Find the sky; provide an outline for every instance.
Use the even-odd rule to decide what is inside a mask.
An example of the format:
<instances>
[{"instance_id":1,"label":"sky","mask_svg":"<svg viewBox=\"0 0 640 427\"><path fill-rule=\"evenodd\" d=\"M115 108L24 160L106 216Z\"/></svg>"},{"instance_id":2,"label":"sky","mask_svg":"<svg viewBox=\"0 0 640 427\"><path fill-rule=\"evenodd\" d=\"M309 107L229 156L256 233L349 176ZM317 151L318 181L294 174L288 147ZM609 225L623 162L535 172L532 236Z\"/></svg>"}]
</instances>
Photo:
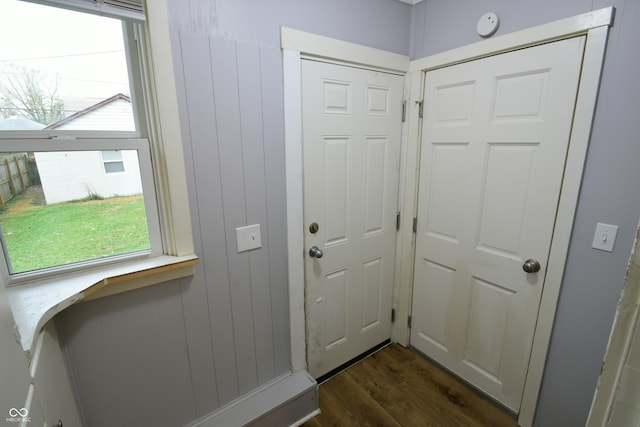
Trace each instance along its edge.
<instances>
[{"instance_id":1,"label":"sky","mask_svg":"<svg viewBox=\"0 0 640 427\"><path fill-rule=\"evenodd\" d=\"M118 20L15 0L0 0L0 85L6 76L5 65L12 64L33 69L40 69L53 82L58 75L58 94L65 102L65 107L92 100L89 105L119 93L129 94L125 53L123 45L122 26Z\"/></svg>"}]
</instances>

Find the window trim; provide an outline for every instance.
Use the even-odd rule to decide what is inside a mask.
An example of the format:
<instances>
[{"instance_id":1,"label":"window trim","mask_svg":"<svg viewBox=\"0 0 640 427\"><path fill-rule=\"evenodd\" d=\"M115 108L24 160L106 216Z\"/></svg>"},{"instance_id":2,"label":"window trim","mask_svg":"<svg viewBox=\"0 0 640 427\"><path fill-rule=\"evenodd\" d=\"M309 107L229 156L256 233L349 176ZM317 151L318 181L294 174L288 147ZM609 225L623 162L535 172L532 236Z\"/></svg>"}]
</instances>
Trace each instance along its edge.
<instances>
[{"instance_id":1,"label":"window trim","mask_svg":"<svg viewBox=\"0 0 640 427\"><path fill-rule=\"evenodd\" d=\"M130 7L123 7L121 1L113 0L24 0L30 2L60 8L93 14L108 17L136 22L145 22L145 16L144 12L145 8L144 0L127 1Z\"/></svg>"},{"instance_id":2,"label":"window trim","mask_svg":"<svg viewBox=\"0 0 640 427\"><path fill-rule=\"evenodd\" d=\"M120 263L142 258L149 258L164 255L161 233L162 226L157 209L157 193L155 187L150 145L147 139L136 139L124 138L112 139L98 138L94 139L82 138L65 138L57 141L55 145L47 146L42 145L43 139L24 139L17 141L3 141L3 150L10 152L26 151L31 152L61 152L84 151L121 150L131 150L137 152L143 189L143 195L149 232L150 250L122 254L93 260L89 260L26 272L10 274L8 267L9 257L4 251L4 247L0 247L0 254L4 255L5 262L0 262L0 266L5 286L14 286L40 279L47 279L70 273L82 274L83 269L89 271L94 268L98 268L110 264L114 265Z\"/></svg>"},{"instance_id":3,"label":"window trim","mask_svg":"<svg viewBox=\"0 0 640 427\"><path fill-rule=\"evenodd\" d=\"M1 151L54 152L122 150L132 149L137 151L149 237L150 249L100 258L83 260L68 264L57 265L26 272L12 272L10 254L5 246L0 247L0 254L5 261L0 260L0 268L3 277L8 277L4 284L10 286L42 278L70 273L139 258L157 256L164 253L158 207L154 165L151 161L151 140L146 139L150 126L143 118L147 117L144 113L147 108L154 108L146 96L143 86L147 79L143 72L140 58L144 52L139 40L145 26L143 21L133 22L116 15L108 18L119 22L126 62L134 126L134 130L67 129L49 126L39 130L0 130ZM69 7L69 0L46 0L36 1L30 0L31 3L40 4L42 9L53 7L64 10L69 10L79 16L95 17L96 13L93 9ZM93 0L72 0L71 3L92 6ZM109 174L104 166L106 162L101 161L102 174ZM127 171L116 172L122 174Z\"/></svg>"},{"instance_id":4,"label":"window trim","mask_svg":"<svg viewBox=\"0 0 640 427\"><path fill-rule=\"evenodd\" d=\"M12 308L25 354L30 358L34 342L34 338L45 323L57 313L89 296L92 291L95 298L193 275L198 259L194 251L181 130L175 78L174 74L167 6L166 2L147 2L146 7L147 21L142 25L126 24L133 33L129 47L137 49L139 63L141 86L132 85L132 98L144 102L147 128L145 133L151 142L150 155L153 160L153 169L163 255L142 260L121 263L62 276L51 286L43 280L7 288ZM35 311L29 297L35 287L41 304ZM76 288L61 292L60 288L77 281ZM5 271L0 271L0 280L5 283L9 280ZM64 138L64 132L52 132L52 136ZM94 286L101 282L99 293Z\"/></svg>"}]
</instances>

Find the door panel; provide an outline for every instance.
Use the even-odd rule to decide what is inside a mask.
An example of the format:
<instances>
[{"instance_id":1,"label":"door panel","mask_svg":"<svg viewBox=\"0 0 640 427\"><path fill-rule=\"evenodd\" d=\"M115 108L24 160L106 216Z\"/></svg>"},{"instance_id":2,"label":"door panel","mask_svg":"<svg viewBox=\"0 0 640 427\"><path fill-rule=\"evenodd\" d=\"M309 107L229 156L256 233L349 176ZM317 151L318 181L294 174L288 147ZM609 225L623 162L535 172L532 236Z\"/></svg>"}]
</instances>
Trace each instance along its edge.
<instances>
[{"instance_id":1,"label":"door panel","mask_svg":"<svg viewBox=\"0 0 640 427\"><path fill-rule=\"evenodd\" d=\"M347 207L348 177L348 159L350 142L349 138L323 137L324 155L324 161L332 167L323 169L320 172L324 178L324 192L323 196L324 202L324 222L323 226L326 227L326 244L338 244L336 243L347 241L348 211Z\"/></svg>"},{"instance_id":2,"label":"door panel","mask_svg":"<svg viewBox=\"0 0 640 427\"><path fill-rule=\"evenodd\" d=\"M302 63L303 89L304 216L306 249L316 246L324 252L322 258L314 258L305 253L307 344L308 370L314 377L321 376L389 338L394 264L403 80L401 76L304 59ZM309 230L312 223L319 224L316 233Z\"/></svg>"},{"instance_id":3,"label":"door panel","mask_svg":"<svg viewBox=\"0 0 640 427\"><path fill-rule=\"evenodd\" d=\"M520 404L537 316L562 180L584 44L583 38L574 38L427 72L425 88L425 115L423 126L411 341L414 346L516 412ZM524 273L522 265L529 258L537 259L542 267L538 273Z\"/></svg>"}]
</instances>

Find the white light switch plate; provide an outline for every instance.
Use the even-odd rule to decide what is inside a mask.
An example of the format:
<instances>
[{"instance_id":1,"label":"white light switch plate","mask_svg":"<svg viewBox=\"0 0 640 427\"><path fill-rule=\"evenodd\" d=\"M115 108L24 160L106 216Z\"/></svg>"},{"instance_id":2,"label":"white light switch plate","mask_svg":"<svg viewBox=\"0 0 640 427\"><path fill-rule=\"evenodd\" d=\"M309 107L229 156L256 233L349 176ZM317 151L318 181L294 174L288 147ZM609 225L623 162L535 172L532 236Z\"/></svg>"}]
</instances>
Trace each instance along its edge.
<instances>
[{"instance_id":1,"label":"white light switch plate","mask_svg":"<svg viewBox=\"0 0 640 427\"><path fill-rule=\"evenodd\" d=\"M609 252L613 252L613 249L618 229L618 226L600 223L597 223L596 229L592 245L593 248L596 249Z\"/></svg>"},{"instance_id":2,"label":"white light switch plate","mask_svg":"<svg viewBox=\"0 0 640 427\"><path fill-rule=\"evenodd\" d=\"M236 228L238 253L254 249L261 248L261 238L260 225L258 224Z\"/></svg>"}]
</instances>

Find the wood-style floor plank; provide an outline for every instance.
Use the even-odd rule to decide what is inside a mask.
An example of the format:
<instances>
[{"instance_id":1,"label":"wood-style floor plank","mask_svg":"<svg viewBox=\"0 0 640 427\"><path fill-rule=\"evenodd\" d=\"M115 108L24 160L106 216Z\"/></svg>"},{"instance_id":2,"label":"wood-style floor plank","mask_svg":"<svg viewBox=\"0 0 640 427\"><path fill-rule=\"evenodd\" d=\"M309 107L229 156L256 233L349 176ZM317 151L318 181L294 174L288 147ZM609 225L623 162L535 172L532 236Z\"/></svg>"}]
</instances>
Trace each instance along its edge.
<instances>
[{"instance_id":1,"label":"wood-style floor plank","mask_svg":"<svg viewBox=\"0 0 640 427\"><path fill-rule=\"evenodd\" d=\"M480 427L517 427L517 422L512 416L472 389L413 350L392 344L352 366L326 382L320 385L319 400L321 414L303 425L306 427L343 426L422 426L445 427L459 426Z\"/></svg>"}]
</instances>

